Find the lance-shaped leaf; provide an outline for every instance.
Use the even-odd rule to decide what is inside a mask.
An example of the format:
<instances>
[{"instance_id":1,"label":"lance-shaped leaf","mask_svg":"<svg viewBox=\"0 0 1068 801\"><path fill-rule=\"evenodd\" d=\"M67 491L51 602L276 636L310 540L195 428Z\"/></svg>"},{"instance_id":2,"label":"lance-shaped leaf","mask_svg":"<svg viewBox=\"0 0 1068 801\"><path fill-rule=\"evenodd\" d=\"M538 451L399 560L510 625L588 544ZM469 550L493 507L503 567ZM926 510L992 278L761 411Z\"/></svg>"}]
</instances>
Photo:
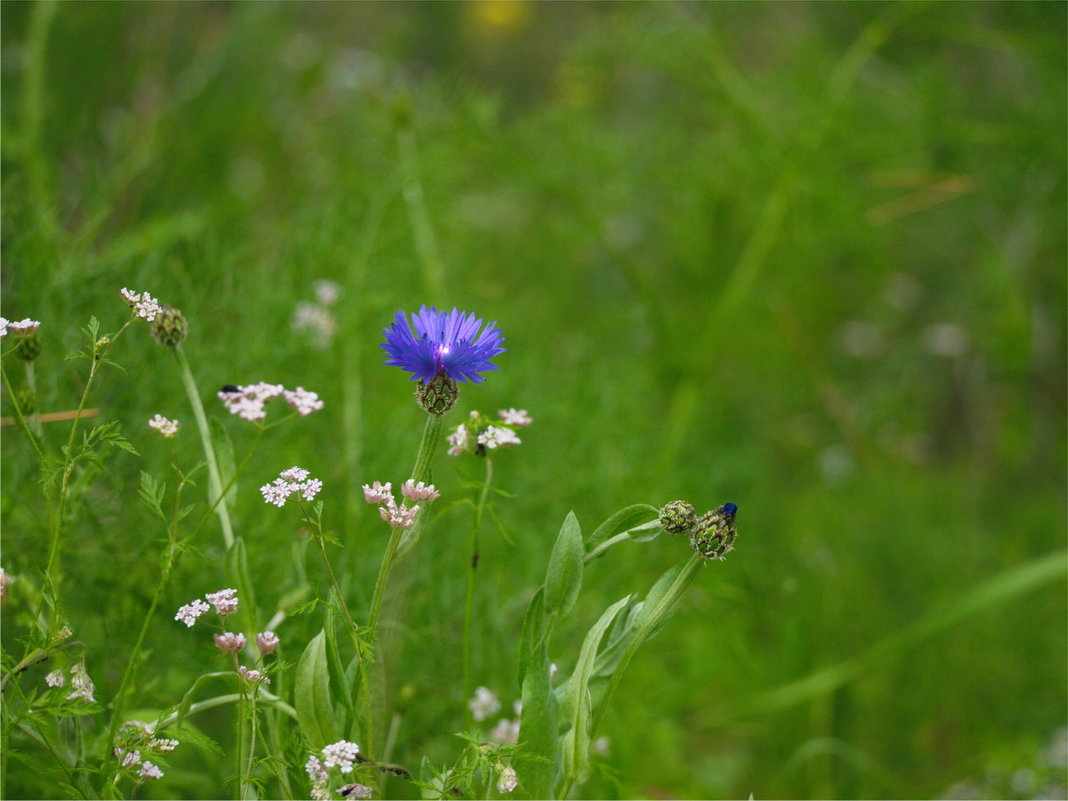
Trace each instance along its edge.
<instances>
[{"instance_id":1,"label":"lance-shaped leaf","mask_svg":"<svg viewBox=\"0 0 1068 801\"><path fill-rule=\"evenodd\" d=\"M584 564L584 550L579 523L572 511L564 521L551 554L546 574L544 600L546 613L550 618L559 619L568 613L577 599L581 587Z\"/></svg>"},{"instance_id":2,"label":"lance-shaped leaf","mask_svg":"<svg viewBox=\"0 0 1068 801\"><path fill-rule=\"evenodd\" d=\"M314 750L319 750L324 746L339 739L336 720L331 702L330 675L327 654L325 631L321 631L306 647L297 665L294 692L294 702L301 728Z\"/></svg>"}]
</instances>

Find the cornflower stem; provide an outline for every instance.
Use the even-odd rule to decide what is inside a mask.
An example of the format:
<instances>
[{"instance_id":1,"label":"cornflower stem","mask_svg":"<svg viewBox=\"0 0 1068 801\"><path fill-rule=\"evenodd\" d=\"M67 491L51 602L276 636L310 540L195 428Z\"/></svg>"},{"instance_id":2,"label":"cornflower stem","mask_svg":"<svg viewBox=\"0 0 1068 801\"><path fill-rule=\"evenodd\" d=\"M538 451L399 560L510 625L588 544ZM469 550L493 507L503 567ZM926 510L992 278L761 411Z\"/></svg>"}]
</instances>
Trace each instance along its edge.
<instances>
[{"instance_id":1,"label":"cornflower stem","mask_svg":"<svg viewBox=\"0 0 1068 801\"><path fill-rule=\"evenodd\" d=\"M485 458L485 476L474 513L474 519L469 538L469 548L470 558L467 573L464 615L462 654L463 698L469 724L473 722L472 713L466 702L472 696L471 667L471 634L475 589L476 574L479 557L479 546L482 517L493 475L493 464L492 459L488 454Z\"/></svg>"},{"instance_id":2,"label":"cornflower stem","mask_svg":"<svg viewBox=\"0 0 1068 801\"><path fill-rule=\"evenodd\" d=\"M176 451L174 468L178 477L174 500L172 517L168 530L168 543L159 581L151 603L128 661L112 703L112 715L105 755L103 774L107 779L105 790L115 788L115 778L112 774L115 760L114 746L122 715L122 704L129 686L134 680L142 647L166 589L178 555L177 538L179 520L181 495L185 480L177 463Z\"/></svg>"},{"instance_id":3,"label":"cornflower stem","mask_svg":"<svg viewBox=\"0 0 1068 801\"><path fill-rule=\"evenodd\" d=\"M411 478L415 483L428 481L430 477L430 464L439 442L443 425L443 415L428 414ZM399 527L393 528L376 582L372 603L370 618L370 625L373 635L377 635L377 629L383 595L391 571L393 567L400 542L406 530ZM419 515L408 535L414 540L425 520L425 515Z\"/></svg>"},{"instance_id":4,"label":"cornflower stem","mask_svg":"<svg viewBox=\"0 0 1068 801\"><path fill-rule=\"evenodd\" d=\"M228 551L235 540L227 506L224 500L221 478L213 444L210 429L196 383L191 371L188 360L181 345L177 344L172 348L179 366L179 371L193 410L206 460L209 474L209 499L219 518L225 545Z\"/></svg>"}]
</instances>

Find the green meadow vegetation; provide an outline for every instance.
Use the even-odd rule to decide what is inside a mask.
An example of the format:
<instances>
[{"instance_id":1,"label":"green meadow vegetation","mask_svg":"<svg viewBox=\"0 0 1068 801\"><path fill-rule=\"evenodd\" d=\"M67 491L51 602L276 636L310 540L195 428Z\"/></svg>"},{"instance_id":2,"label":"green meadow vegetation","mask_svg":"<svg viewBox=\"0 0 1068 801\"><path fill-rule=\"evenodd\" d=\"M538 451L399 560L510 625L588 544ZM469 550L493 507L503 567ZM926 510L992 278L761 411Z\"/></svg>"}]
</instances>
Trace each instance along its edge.
<instances>
[{"instance_id":1,"label":"green meadow vegetation","mask_svg":"<svg viewBox=\"0 0 1068 801\"><path fill-rule=\"evenodd\" d=\"M3 317L41 321L35 336L4 336L0 513L4 573L2 797L309 798L308 755L341 738L359 742L375 797L768 798L1064 798L1068 788L1068 616L1066 532L1066 4L1049 2L700 3L674 2L0 3ZM506 347L483 384L461 383L425 472L442 497L420 512L418 545L392 568L377 628L370 625L390 530L360 486L408 479L427 421L404 371L384 364L383 328L424 304L497 322ZM738 504L735 550L699 567L663 619L650 620L658 579L691 556L685 536L630 537L585 563L600 523L639 503L607 536L647 521L675 498L703 510ZM242 632L276 631L269 696L241 684L201 623L190 629L173 618L192 598L239 586ZM261 381L316 391L324 408L264 430L228 412L216 392ZM157 759L163 778L111 782L120 723L167 719L181 746ZM445 437L477 410L490 419L509 407L528 410L520 445L491 451L492 483L485 492L487 456L449 453ZM101 346L131 318L125 287L182 310L189 332L178 350L157 342L141 319ZM267 505L258 488L297 464L324 484L305 512ZM216 507L187 378L193 377L223 481L253 452ZM643 598L649 638L611 673L597 674L616 635L623 644ZM482 746L523 697L519 745ZM520 682L544 660L557 665L556 700ZM496 694L501 711L476 721L467 702L477 686ZM68 698L72 668L84 662L96 699ZM170 440L146 425L158 413L182 424ZM518 788L497 787L503 765L515 765ZM538 715L559 705L559 733ZM57 669L69 682L60 690L44 682Z\"/></svg>"}]
</instances>

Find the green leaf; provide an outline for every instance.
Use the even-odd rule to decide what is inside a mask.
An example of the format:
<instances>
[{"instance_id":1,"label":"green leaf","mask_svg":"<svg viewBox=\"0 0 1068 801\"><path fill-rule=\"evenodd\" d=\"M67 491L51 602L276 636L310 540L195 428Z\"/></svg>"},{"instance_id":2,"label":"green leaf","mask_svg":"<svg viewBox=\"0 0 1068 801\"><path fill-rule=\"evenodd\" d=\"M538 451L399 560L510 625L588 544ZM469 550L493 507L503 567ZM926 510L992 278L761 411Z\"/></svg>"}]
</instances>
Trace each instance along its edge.
<instances>
[{"instance_id":1,"label":"green leaf","mask_svg":"<svg viewBox=\"0 0 1068 801\"><path fill-rule=\"evenodd\" d=\"M335 714L331 703L330 674L328 663L325 631L321 631L306 647L297 665L294 690L294 702L301 728L314 750L319 750L324 746L339 739Z\"/></svg>"},{"instance_id":2,"label":"green leaf","mask_svg":"<svg viewBox=\"0 0 1068 801\"><path fill-rule=\"evenodd\" d=\"M583 643L577 664L562 693L560 703L560 716L567 730L561 742L562 760L565 782L585 782L590 776L589 758L591 710L591 704L588 686L594 667L596 655L603 637L618 615L629 603L632 597L628 595L608 608L589 631Z\"/></svg>"},{"instance_id":3,"label":"green leaf","mask_svg":"<svg viewBox=\"0 0 1068 801\"><path fill-rule=\"evenodd\" d=\"M561 618L569 612L577 599L581 586L584 563L584 550L579 523L573 512L570 511L562 526L550 557L546 575L544 600L546 613L552 618Z\"/></svg>"},{"instance_id":4,"label":"green leaf","mask_svg":"<svg viewBox=\"0 0 1068 801\"><path fill-rule=\"evenodd\" d=\"M524 629L521 639L523 651L521 655L521 696L523 713L519 739L523 746L522 752L516 759L516 770L523 779L520 791L526 797L537 799L551 798L559 767L560 752L557 743L557 702L551 687L548 652L549 624L544 609L544 597L540 591L532 601L524 620Z\"/></svg>"},{"instance_id":5,"label":"green leaf","mask_svg":"<svg viewBox=\"0 0 1068 801\"><path fill-rule=\"evenodd\" d=\"M658 517L659 511L656 507L645 504L633 504L618 511L606 520L586 539L585 547L588 552L608 538L646 523Z\"/></svg>"},{"instance_id":6,"label":"green leaf","mask_svg":"<svg viewBox=\"0 0 1068 801\"><path fill-rule=\"evenodd\" d=\"M220 478L220 483L223 488L230 482L234 475L236 462L234 447L229 432L216 418L212 418L210 422L211 431ZM224 501L232 513L237 497L237 481L234 482L226 493Z\"/></svg>"},{"instance_id":7,"label":"green leaf","mask_svg":"<svg viewBox=\"0 0 1068 801\"><path fill-rule=\"evenodd\" d=\"M350 685L345 678L345 670L342 664L338 647L336 634L337 614L333 606L327 606L324 624L324 629L326 636L326 651L330 676L330 684L334 699L346 709L352 709L352 698L349 690ZM334 592L333 594L334 604L344 603Z\"/></svg>"},{"instance_id":8,"label":"green leaf","mask_svg":"<svg viewBox=\"0 0 1068 801\"><path fill-rule=\"evenodd\" d=\"M528 661L535 648L543 642L546 636L546 627L544 599L544 586L537 591L537 592L528 606L524 619L521 634L519 657L519 665L518 686L522 688Z\"/></svg>"},{"instance_id":9,"label":"green leaf","mask_svg":"<svg viewBox=\"0 0 1068 801\"><path fill-rule=\"evenodd\" d=\"M161 506L165 493L166 487L164 483L159 482L152 476L145 471L141 471L140 486L138 493L142 499L157 516L166 523L168 522Z\"/></svg>"}]
</instances>

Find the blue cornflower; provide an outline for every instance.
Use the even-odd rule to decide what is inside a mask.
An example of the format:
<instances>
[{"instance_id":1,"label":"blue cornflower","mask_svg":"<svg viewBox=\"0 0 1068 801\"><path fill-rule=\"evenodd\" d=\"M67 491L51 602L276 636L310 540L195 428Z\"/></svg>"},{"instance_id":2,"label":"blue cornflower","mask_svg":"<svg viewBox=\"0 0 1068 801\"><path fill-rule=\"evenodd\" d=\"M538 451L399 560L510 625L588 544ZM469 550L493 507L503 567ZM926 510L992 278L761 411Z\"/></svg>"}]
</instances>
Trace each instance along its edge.
<instances>
[{"instance_id":1,"label":"blue cornflower","mask_svg":"<svg viewBox=\"0 0 1068 801\"><path fill-rule=\"evenodd\" d=\"M422 306L418 313L411 314L414 336L403 311L396 313L394 323L383 330L386 342L381 345L390 356L384 364L398 366L413 374L411 380L420 380L427 384L443 373L453 381L481 383L485 380L481 373L500 368L488 360L505 350L499 345L505 340L493 321L480 332L483 320L454 308L451 312L437 311L435 307Z\"/></svg>"}]
</instances>

